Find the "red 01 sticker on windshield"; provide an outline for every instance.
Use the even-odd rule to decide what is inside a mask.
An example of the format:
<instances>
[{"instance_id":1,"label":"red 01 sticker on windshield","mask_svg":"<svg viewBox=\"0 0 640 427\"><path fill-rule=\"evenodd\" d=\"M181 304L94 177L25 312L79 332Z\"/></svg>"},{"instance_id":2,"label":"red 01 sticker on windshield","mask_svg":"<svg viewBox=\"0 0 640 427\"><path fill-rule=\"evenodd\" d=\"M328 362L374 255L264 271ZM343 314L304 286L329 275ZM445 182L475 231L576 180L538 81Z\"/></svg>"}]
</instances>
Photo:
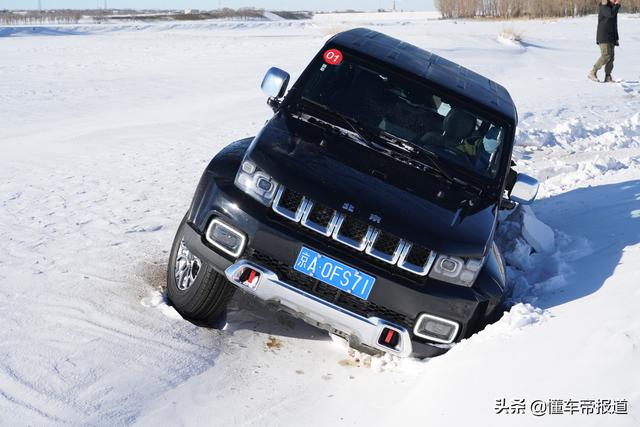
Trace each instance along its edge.
<instances>
[{"instance_id":1,"label":"red 01 sticker on windshield","mask_svg":"<svg viewBox=\"0 0 640 427\"><path fill-rule=\"evenodd\" d=\"M324 54L324 58L325 62L331 65L336 65L340 64L343 60L343 55L341 51L337 49L328 49Z\"/></svg>"}]
</instances>

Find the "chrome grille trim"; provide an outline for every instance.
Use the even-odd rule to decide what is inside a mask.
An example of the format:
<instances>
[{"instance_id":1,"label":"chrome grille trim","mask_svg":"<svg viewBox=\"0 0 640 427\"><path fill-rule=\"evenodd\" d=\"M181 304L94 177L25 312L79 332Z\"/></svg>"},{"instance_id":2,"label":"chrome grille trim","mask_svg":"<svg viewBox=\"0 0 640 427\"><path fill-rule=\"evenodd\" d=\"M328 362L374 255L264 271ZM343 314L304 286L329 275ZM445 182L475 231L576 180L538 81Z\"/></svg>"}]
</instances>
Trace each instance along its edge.
<instances>
[{"instance_id":1,"label":"chrome grille trim","mask_svg":"<svg viewBox=\"0 0 640 427\"><path fill-rule=\"evenodd\" d=\"M404 239L400 239L397 247L392 255L387 254L377 250L374 247L377 239L381 233L378 229L374 230L368 243L365 249L365 253L380 260L390 264L396 264L398 261L404 248L408 243Z\"/></svg>"},{"instance_id":2,"label":"chrome grille trim","mask_svg":"<svg viewBox=\"0 0 640 427\"><path fill-rule=\"evenodd\" d=\"M373 227L369 226L365 235L361 241L359 242L348 237L340 235L340 230L344 222L347 217L343 214L340 214L334 230L332 235L333 239L341 243L351 247L359 251L363 251L367 245L374 231Z\"/></svg>"},{"instance_id":3,"label":"chrome grille trim","mask_svg":"<svg viewBox=\"0 0 640 427\"><path fill-rule=\"evenodd\" d=\"M338 222L340 215L338 211L335 209L331 220L327 227L325 227L312 221L309 217L311 213L314 206L314 202L309 200L304 207L303 216L302 214L301 224L306 227L314 231L327 237L331 236Z\"/></svg>"},{"instance_id":4,"label":"chrome grille trim","mask_svg":"<svg viewBox=\"0 0 640 427\"><path fill-rule=\"evenodd\" d=\"M294 191L294 193L300 196L301 200L295 212L280 205L283 196L287 188L280 185L276 192L271 209L279 215L299 224L313 231L359 251L363 251L368 255L379 260L420 276L427 276L437 257L437 253L429 248L423 248L429 251L428 258L424 266L415 265L407 260L413 246L411 242L401 238L393 254L390 255L375 248L376 240L384 232L354 217L349 216L333 208L333 215L327 227L316 223L310 219L315 202L303 195ZM341 228L346 219L353 219L366 226L367 230L362 240L356 241L346 236L340 234Z\"/></svg>"},{"instance_id":5,"label":"chrome grille trim","mask_svg":"<svg viewBox=\"0 0 640 427\"><path fill-rule=\"evenodd\" d=\"M412 243L407 243L402 250L397 265L401 268L407 271L411 272L420 276L426 276L429 272L437 256L436 251L430 250L429 256L425 265L421 266L414 265L406 260L407 257L413 245Z\"/></svg>"},{"instance_id":6,"label":"chrome grille trim","mask_svg":"<svg viewBox=\"0 0 640 427\"><path fill-rule=\"evenodd\" d=\"M281 206L280 207L280 202L283 195L286 190L285 186L279 186L274 199L272 207L273 211L284 217L289 219L295 222L299 222L303 215L306 206L309 202L307 198L303 196L299 206L295 212Z\"/></svg>"}]
</instances>

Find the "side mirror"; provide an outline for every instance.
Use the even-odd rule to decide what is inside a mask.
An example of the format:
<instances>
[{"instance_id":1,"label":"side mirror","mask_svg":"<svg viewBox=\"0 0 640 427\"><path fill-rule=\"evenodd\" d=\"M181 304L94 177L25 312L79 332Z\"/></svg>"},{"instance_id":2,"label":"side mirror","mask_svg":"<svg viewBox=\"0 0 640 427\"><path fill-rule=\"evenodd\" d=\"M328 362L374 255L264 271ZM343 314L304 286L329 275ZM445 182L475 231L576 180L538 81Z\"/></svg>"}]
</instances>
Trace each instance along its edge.
<instances>
[{"instance_id":1,"label":"side mirror","mask_svg":"<svg viewBox=\"0 0 640 427\"><path fill-rule=\"evenodd\" d=\"M286 72L278 68L272 67L267 72L262 82L261 87L262 91L271 98L276 99L283 98L290 80L290 75Z\"/></svg>"},{"instance_id":2,"label":"side mirror","mask_svg":"<svg viewBox=\"0 0 640 427\"><path fill-rule=\"evenodd\" d=\"M515 202L524 205L531 204L536 198L539 188L539 182L534 178L524 174L519 173L516 179L512 189L509 195L510 199Z\"/></svg>"}]
</instances>

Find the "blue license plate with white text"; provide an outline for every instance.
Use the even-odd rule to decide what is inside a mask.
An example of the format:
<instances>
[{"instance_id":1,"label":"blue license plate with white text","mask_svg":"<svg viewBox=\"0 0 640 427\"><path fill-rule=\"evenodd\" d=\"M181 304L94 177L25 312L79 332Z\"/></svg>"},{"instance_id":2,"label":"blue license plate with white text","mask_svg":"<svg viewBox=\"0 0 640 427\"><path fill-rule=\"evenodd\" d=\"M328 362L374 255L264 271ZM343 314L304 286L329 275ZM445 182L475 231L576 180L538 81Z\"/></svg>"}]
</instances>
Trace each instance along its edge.
<instances>
[{"instance_id":1,"label":"blue license plate with white text","mask_svg":"<svg viewBox=\"0 0 640 427\"><path fill-rule=\"evenodd\" d=\"M294 265L294 269L334 287L364 300L367 300L375 282L375 278L362 272L324 255L303 246Z\"/></svg>"}]
</instances>

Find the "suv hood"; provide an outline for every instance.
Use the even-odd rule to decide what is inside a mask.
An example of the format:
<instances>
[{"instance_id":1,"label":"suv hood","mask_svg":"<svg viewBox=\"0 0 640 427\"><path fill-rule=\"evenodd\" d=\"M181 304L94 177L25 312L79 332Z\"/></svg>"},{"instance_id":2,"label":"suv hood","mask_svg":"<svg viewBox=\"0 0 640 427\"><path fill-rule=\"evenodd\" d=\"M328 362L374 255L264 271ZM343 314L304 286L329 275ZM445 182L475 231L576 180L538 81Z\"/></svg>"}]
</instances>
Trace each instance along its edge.
<instances>
[{"instance_id":1,"label":"suv hood","mask_svg":"<svg viewBox=\"0 0 640 427\"><path fill-rule=\"evenodd\" d=\"M426 173L334 133L280 113L271 120L254 140L248 152L250 158L281 184L325 205L357 217L373 226L442 253L466 257L482 257L493 234L496 222L496 203L478 202L474 208L469 208L468 199L475 197L460 187L450 186L441 180ZM381 219L379 223L371 221L377 217Z\"/></svg>"}]
</instances>

